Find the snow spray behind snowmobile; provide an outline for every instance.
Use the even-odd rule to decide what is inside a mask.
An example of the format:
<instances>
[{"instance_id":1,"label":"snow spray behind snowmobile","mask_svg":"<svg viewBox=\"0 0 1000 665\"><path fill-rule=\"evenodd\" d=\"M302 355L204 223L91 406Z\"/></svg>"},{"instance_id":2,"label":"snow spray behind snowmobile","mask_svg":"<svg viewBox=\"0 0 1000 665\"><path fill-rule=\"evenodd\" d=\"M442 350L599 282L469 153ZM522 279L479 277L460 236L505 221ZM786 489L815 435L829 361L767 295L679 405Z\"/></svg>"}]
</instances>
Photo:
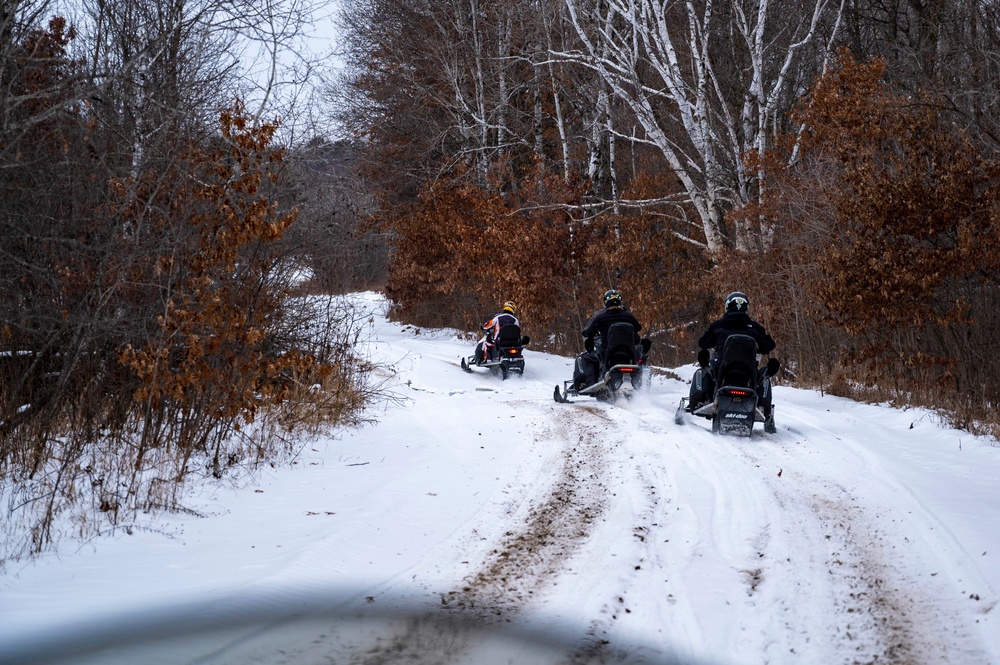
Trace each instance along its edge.
<instances>
[{"instance_id":1,"label":"snow spray behind snowmobile","mask_svg":"<svg viewBox=\"0 0 1000 665\"><path fill-rule=\"evenodd\" d=\"M757 345L753 337L735 333L726 339L716 367L710 368L708 352L704 350L699 356L700 369L694 380L699 381L702 372L712 372L715 379L715 385L712 400L702 404L691 404L689 397L681 398L675 417L676 424L684 424L686 413L712 419L712 432L750 437L755 422L763 422L765 432L772 433L776 431L773 406L760 407L769 402L771 388L770 379L780 368L779 360L771 358L764 367L758 367Z\"/></svg>"},{"instance_id":2,"label":"snow spray behind snowmobile","mask_svg":"<svg viewBox=\"0 0 1000 665\"><path fill-rule=\"evenodd\" d=\"M480 357L475 354L461 360L461 366L464 371L472 373L474 367L482 367L487 368L495 375L501 375L505 381L511 372L523 374L525 365L523 355L523 347L530 343L530 337L521 335L520 326L510 324L501 327L497 337L493 340L489 335L481 342L485 351L484 356Z\"/></svg>"},{"instance_id":3,"label":"snow spray behind snowmobile","mask_svg":"<svg viewBox=\"0 0 1000 665\"><path fill-rule=\"evenodd\" d=\"M587 339L587 351L576 359L573 379L564 382L562 389L557 385L554 391L554 400L559 403L567 403L570 396L591 396L601 400L612 400L620 394L629 394L647 384L649 376L648 355L651 344L649 338L643 338L638 346L634 343L634 329L630 323L614 323L608 330L608 339L599 353L595 351L593 341Z\"/></svg>"}]
</instances>

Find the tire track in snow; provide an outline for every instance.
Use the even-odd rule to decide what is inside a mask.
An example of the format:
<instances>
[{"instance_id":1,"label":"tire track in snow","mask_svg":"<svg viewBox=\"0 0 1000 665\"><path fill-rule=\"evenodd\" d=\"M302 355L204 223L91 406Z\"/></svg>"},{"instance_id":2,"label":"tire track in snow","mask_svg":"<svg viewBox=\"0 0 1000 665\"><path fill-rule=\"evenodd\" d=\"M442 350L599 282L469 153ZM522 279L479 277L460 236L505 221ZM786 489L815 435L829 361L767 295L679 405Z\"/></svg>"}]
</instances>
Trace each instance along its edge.
<instances>
[{"instance_id":1,"label":"tire track in snow","mask_svg":"<svg viewBox=\"0 0 1000 665\"><path fill-rule=\"evenodd\" d=\"M505 619L514 614L542 587L562 571L565 562L588 536L594 523L604 512L607 502L607 486L603 461L606 454L594 432L594 427L573 423L569 416L559 414L556 431L549 431L539 438L544 441L566 441L567 445L561 453L561 468L548 494L534 501L522 525L512 525L479 571L469 577L461 589L450 591L442 600L444 606L472 613L480 620L495 618Z\"/></svg>"},{"instance_id":2,"label":"tire track in snow","mask_svg":"<svg viewBox=\"0 0 1000 665\"><path fill-rule=\"evenodd\" d=\"M662 583L667 601L658 608L663 624L672 626L671 642L681 648L699 649L722 638L733 653L759 653L763 662L808 662L814 656L826 663L924 665L948 662L981 662L982 654L969 653L959 646L972 632L935 608L932 599L920 596L927 583L907 578L911 567L897 565L905 555L904 538L882 516L896 507L838 486L808 454L810 440L793 443L789 437L724 438L691 428L679 439L677 428L663 416L643 417L637 428L666 443L637 454L636 472L649 493L650 515L636 515L636 533L646 545L646 555L660 575L636 575L635 584ZM711 601L700 597L699 582L741 575L746 597ZM767 632L745 631L761 622L740 619L744 612L771 614ZM878 474L866 474L867 481L878 481Z\"/></svg>"},{"instance_id":3,"label":"tire track in snow","mask_svg":"<svg viewBox=\"0 0 1000 665\"><path fill-rule=\"evenodd\" d=\"M909 578L913 568L906 565L909 540L900 529L909 506L888 504L878 498L890 488L877 487L880 475L868 469L868 461L855 454L859 489L865 488L865 497L823 475L823 468L806 457L810 441L799 442L780 437L763 448L750 447L739 450L742 457L755 466L780 466L783 476L764 474L769 491L789 517L786 529L808 530L823 547L814 547L818 573L824 575L831 591L828 600L835 608L836 625L827 627L837 653L844 653L844 664L859 665L884 662L905 665L934 665L947 662L959 652L955 645L972 638L957 617L946 617L933 598L924 597L926 584ZM947 630L959 636L949 649ZM966 653L959 662L976 662L977 657ZM845 446L842 453L848 457L853 453ZM800 580L800 588L814 580Z\"/></svg>"},{"instance_id":4,"label":"tire track in snow","mask_svg":"<svg viewBox=\"0 0 1000 665\"><path fill-rule=\"evenodd\" d=\"M592 616L590 627L568 662L605 662L617 658L620 624L629 622L625 612L639 600L649 601L648 586L663 588L659 605L644 608L659 614L670 644L694 653L723 639L723 654L756 653L767 663L823 663L925 665L942 662L980 662L973 659L951 660L965 627L940 626L947 617L929 608L920 591L927 583L908 583L906 570L894 564L897 529L886 525L885 511L906 512L908 505L838 485L814 454L821 440L787 432L748 440L719 437L695 425L679 432L668 412L626 410L584 404L556 412L549 427L534 434L536 445L563 443L558 470L516 487L526 492L494 547L462 585L442 595L442 607L449 615L498 625L513 620L567 569L568 562L595 533L613 501L609 495L629 483L613 474L636 474L645 496L634 496L631 536L643 543L638 560L617 561L609 574L623 580L616 594L607 594L600 616ZM360 663L396 662L400 652L413 655L409 662L450 662L476 646L473 638L441 640L437 626L414 624L367 655ZM741 580L743 594L721 599L698 598L699 585L717 576ZM606 438L608 422L638 436L637 446ZM950 646L943 634L953 632ZM878 481L877 472L864 477Z\"/></svg>"},{"instance_id":5,"label":"tire track in snow","mask_svg":"<svg viewBox=\"0 0 1000 665\"><path fill-rule=\"evenodd\" d=\"M608 417L598 408L583 406L581 410L597 416L599 420L575 418L573 412L557 411L552 425L534 436L539 445L565 442L560 457L561 465L551 486L541 489L540 495L528 501L524 516L509 524L502 537L476 572L466 577L462 586L441 595L441 609L481 626L509 622L532 600L536 593L562 573L566 562L589 536L596 521L600 519L608 505L608 481L605 461L606 451L596 433L597 426ZM415 619L402 632L379 644L351 662L366 665L376 665L389 662L444 663L461 659L467 650L474 647L475 636L453 635L444 640L440 635L440 625L432 621Z\"/></svg>"},{"instance_id":6,"label":"tire track in snow","mask_svg":"<svg viewBox=\"0 0 1000 665\"><path fill-rule=\"evenodd\" d=\"M663 500L661 490L645 471L648 464L646 452L634 446L635 430L648 432L658 438L659 431L645 422L645 413L635 411L652 406L642 392L631 402L614 403L612 427L604 432L610 467L614 469L611 491L615 498L617 513L605 520L608 533L594 539L608 546L610 540L617 540L618 555L601 558L605 577L618 582L595 591L604 595L587 631L587 637L569 657L567 663L606 663L613 662L646 663L678 662L693 663L701 661L693 656L689 658L678 657L675 652L681 641L673 641L669 644L656 644L656 635L640 635L624 633L618 629L634 614L658 609L643 603L650 589L660 586L662 570L657 565L659 550L654 539Z\"/></svg>"}]
</instances>

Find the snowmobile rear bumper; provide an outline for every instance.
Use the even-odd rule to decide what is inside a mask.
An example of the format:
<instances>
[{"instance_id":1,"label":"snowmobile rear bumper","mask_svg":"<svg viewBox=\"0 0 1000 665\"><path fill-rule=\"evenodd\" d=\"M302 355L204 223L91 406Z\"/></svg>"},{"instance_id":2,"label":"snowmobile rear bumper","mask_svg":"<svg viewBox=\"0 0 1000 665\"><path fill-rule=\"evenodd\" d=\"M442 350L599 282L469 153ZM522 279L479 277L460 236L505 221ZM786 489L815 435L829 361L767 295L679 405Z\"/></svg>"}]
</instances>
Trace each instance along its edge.
<instances>
[{"instance_id":1,"label":"snowmobile rear bumper","mask_svg":"<svg viewBox=\"0 0 1000 665\"><path fill-rule=\"evenodd\" d=\"M557 385L554 391L554 400L559 403L569 403L569 397L578 396L590 396L599 399L609 400L621 393L626 395L642 386L645 379L644 374L646 370L640 365L621 364L611 367L596 383L583 387L575 387L573 380L565 381L562 389ZM629 389L623 393L626 382Z\"/></svg>"}]
</instances>

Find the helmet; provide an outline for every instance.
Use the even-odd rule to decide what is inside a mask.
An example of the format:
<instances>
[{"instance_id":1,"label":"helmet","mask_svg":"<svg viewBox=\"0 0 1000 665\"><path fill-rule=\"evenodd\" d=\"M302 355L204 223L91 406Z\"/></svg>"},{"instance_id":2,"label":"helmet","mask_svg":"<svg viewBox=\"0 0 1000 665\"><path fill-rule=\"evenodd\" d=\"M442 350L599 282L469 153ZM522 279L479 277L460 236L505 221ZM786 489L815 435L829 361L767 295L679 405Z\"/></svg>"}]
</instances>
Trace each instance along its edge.
<instances>
[{"instance_id":1,"label":"helmet","mask_svg":"<svg viewBox=\"0 0 1000 665\"><path fill-rule=\"evenodd\" d=\"M512 314L516 314L517 305L512 301L508 301L503 304L502 311Z\"/></svg>"},{"instance_id":2,"label":"helmet","mask_svg":"<svg viewBox=\"0 0 1000 665\"><path fill-rule=\"evenodd\" d=\"M620 292L615 289L610 289L603 295L603 302L606 309L614 307L623 307L623 300Z\"/></svg>"},{"instance_id":3,"label":"helmet","mask_svg":"<svg viewBox=\"0 0 1000 665\"><path fill-rule=\"evenodd\" d=\"M726 298L725 303L725 310L727 313L732 312L747 312L749 305L749 299L743 292L731 292Z\"/></svg>"}]
</instances>

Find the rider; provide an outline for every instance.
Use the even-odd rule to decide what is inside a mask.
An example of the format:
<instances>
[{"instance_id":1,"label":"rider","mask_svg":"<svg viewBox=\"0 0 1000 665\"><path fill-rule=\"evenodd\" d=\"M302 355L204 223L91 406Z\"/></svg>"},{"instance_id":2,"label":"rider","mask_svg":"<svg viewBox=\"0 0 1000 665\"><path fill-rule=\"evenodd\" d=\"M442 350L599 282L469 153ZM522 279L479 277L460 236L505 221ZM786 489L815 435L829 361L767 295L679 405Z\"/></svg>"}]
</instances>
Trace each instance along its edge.
<instances>
[{"instance_id":1,"label":"rider","mask_svg":"<svg viewBox=\"0 0 1000 665\"><path fill-rule=\"evenodd\" d=\"M481 330L486 331L485 338L478 343L476 350L476 363L481 364L489 361L493 353L494 346L493 341L499 334L501 327L507 325L515 325L519 326L519 322L516 316L517 305L512 301L506 301L502 307L502 311L494 316L488 321L482 325Z\"/></svg>"},{"instance_id":2,"label":"rider","mask_svg":"<svg viewBox=\"0 0 1000 665\"><path fill-rule=\"evenodd\" d=\"M607 336L608 330L613 323L625 322L632 325L636 344L640 344L639 332L642 326L633 314L625 308L621 293L615 289L608 289L603 296L604 310L596 312L581 333L587 341L593 340L595 349L599 354L601 349L603 341Z\"/></svg>"},{"instance_id":3,"label":"rider","mask_svg":"<svg viewBox=\"0 0 1000 665\"><path fill-rule=\"evenodd\" d=\"M710 350L715 350L707 371L702 367L696 371L691 387L688 410L693 411L714 397L714 377L726 339L733 334L744 334L753 337L757 344L758 353L764 355L773 351L776 345L763 326L748 315L749 299L744 293L737 291L729 294L725 301L725 315L711 323L697 343L702 350L699 359ZM768 383L767 389L761 394L761 406L765 416L769 414L771 406L771 396Z\"/></svg>"},{"instance_id":4,"label":"rider","mask_svg":"<svg viewBox=\"0 0 1000 665\"><path fill-rule=\"evenodd\" d=\"M634 315L625 308L621 293L615 289L608 289L603 296L604 309L596 312L581 333L586 341L587 350L578 357L574 374L574 380L578 388L595 382L599 374L604 341L612 324L622 322L632 324L635 344L640 344L639 331L643 328Z\"/></svg>"}]
</instances>

